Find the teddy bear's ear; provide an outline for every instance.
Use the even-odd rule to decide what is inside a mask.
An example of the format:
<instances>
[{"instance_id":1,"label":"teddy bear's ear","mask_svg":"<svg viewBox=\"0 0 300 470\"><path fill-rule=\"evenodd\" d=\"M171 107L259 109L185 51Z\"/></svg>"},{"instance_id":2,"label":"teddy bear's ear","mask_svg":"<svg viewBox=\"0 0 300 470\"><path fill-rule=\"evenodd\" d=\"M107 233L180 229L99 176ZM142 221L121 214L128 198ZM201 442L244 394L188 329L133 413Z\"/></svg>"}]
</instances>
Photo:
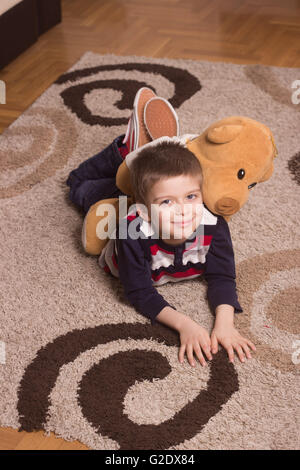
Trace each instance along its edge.
<instances>
[{"instance_id":1,"label":"teddy bear's ear","mask_svg":"<svg viewBox=\"0 0 300 470\"><path fill-rule=\"evenodd\" d=\"M218 127L214 127L209 130L207 134L207 138L210 142L220 144L226 143L231 141L235 139L240 133L244 126L240 125L231 125L227 124L229 125L223 125Z\"/></svg>"}]
</instances>

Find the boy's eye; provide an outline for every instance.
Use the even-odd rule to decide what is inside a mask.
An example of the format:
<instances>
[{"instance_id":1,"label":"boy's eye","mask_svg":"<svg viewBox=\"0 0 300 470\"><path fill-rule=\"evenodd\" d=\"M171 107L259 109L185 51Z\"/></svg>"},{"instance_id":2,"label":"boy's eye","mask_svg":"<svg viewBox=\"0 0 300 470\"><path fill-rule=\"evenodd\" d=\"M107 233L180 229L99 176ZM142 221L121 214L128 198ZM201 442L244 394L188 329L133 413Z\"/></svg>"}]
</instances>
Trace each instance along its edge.
<instances>
[{"instance_id":1,"label":"boy's eye","mask_svg":"<svg viewBox=\"0 0 300 470\"><path fill-rule=\"evenodd\" d=\"M169 205L172 201L170 199L167 199L163 200L160 204L160 205L164 204L162 205ZM193 199L197 198L197 194L190 194L186 197L190 200L195 200Z\"/></svg>"},{"instance_id":2,"label":"boy's eye","mask_svg":"<svg viewBox=\"0 0 300 470\"><path fill-rule=\"evenodd\" d=\"M164 204L168 205L170 201L171 203L171 200L169 199L165 199L167 200L164 200L160 203L161 205Z\"/></svg>"}]
</instances>

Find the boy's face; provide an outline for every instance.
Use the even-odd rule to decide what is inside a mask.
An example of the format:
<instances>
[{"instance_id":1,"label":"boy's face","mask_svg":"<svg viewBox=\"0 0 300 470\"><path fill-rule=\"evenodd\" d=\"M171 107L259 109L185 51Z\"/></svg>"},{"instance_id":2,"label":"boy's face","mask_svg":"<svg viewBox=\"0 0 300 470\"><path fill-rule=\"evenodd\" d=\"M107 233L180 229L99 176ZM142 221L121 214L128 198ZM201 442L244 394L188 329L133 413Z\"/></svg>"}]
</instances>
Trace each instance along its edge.
<instances>
[{"instance_id":1,"label":"boy's face","mask_svg":"<svg viewBox=\"0 0 300 470\"><path fill-rule=\"evenodd\" d=\"M163 178L154 184L149 191L146 205L148 213L141 212L137 204L137 210L144 219L152 223L161 238L171 244L179 244L188 238L195 230L200 223L203 212L203 203L200 185L199 176L187 175L182 175L174 177Z\"/></svg>"}]
</instances>

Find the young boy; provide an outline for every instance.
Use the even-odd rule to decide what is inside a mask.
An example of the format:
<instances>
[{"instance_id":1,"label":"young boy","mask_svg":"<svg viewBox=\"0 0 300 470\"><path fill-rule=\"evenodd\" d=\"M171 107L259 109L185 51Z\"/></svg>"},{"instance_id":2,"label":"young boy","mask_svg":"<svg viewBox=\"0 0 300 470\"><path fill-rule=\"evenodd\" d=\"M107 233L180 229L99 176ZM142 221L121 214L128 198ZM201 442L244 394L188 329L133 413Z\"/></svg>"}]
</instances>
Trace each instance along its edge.
<instances>
[{"instance_id":1,"label":"young boy","mask_svg":"<svg viewBox=\"0 0 300 470\"><path fill-rule=\"evenodd\" d=\"M126 296L138 312L150 319L152 323L159 321L178 331L180 335L181 346L179 352L179 361L183 362L185 352L191 365L195 366L194 353L198 358L201 364L206 365L204 354L208 359L212 359L212 353L218 352L218 342L227 350L230 362L233 362L235 349L242 363L246 358L251 358L249 347L255 350L253 343L240 335L234 326L234 314L243 311L238 301L236 291L234 254L228 225L224 218L209 211L203 202L201 193L202 175L200 163L193 153L178 143L162 142L154 147L142 149L130 164L130 174L135 203L124 219L122 219L116 231L116 239L111 238L103 250L99 259L100 266L113 275L119 277L124 287ZM199 277L202 273L208 284L208 300L215 315L215 324L210 337L206 329L168 303L157 291L154 286Z\"/></svg>"}]
</instances>

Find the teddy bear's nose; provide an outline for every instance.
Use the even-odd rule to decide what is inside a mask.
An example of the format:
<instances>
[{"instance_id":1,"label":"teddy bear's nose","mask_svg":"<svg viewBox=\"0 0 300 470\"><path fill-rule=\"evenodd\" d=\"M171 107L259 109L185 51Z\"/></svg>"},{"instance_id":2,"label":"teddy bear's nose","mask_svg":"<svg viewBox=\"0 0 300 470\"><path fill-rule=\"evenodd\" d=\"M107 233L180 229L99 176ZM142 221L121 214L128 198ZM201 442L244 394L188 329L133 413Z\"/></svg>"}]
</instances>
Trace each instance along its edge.
<instances>
[{"instance_id":1,"label":"teddy bear's nose","mask_svg":"<svg viewBox=\"0 0 300 470\"><path fill-rule=\"evenodd\" d=\"M216 213L218 213L221 215L232 215L238 211L240 209L238 201L232 198L228 197L223 197L217 201L215 205Z\"/></svg>"}]
</instances>

